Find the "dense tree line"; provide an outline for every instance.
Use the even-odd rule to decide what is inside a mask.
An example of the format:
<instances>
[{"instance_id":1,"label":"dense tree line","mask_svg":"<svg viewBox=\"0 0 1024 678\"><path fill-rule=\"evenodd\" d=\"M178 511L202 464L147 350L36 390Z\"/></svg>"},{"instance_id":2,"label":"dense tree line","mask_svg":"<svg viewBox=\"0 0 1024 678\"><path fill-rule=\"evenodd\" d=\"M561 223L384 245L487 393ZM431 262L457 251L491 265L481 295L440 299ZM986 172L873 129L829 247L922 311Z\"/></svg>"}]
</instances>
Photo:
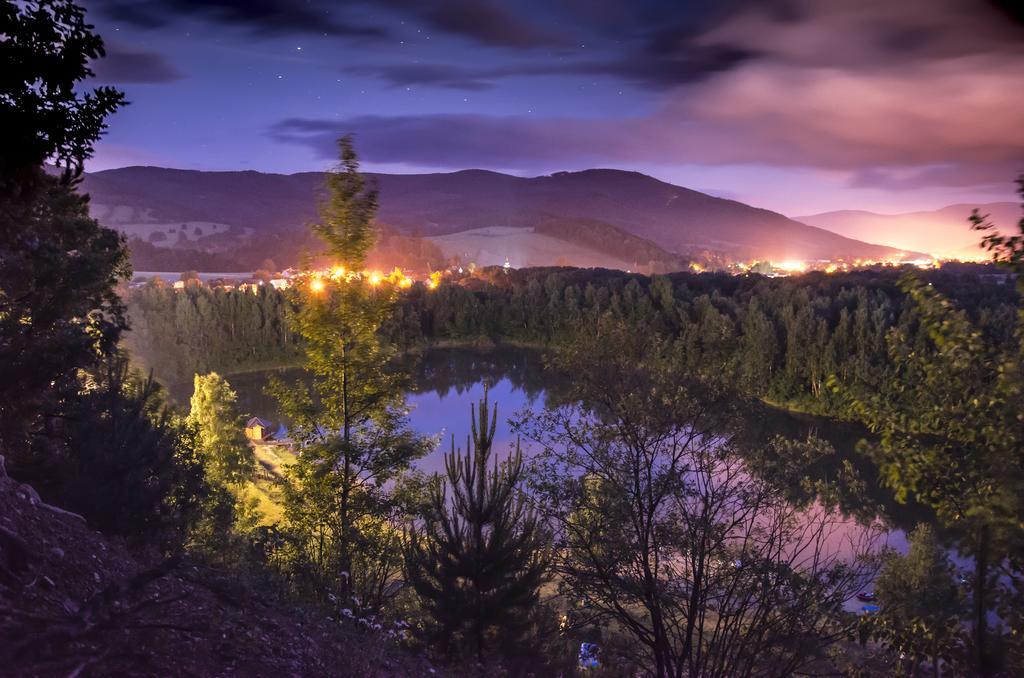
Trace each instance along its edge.
<instances>
[{"instance_id":1,"label":"dense tree line","mask_svg":"<svg viewBox=\"0 0 1024 678\"><path fill-rule=\"evenodd\" d=\"M812 274L791 278L681 274L647 277L610 271L559 269L530 269L508 272L490 269L480 273L482 278L443 286L432 292L415 288L407 296L388 328L397 342L407 346L447 340L504 340L536 345L558 345L608 315L639 333L671 337L685 357L688 371L729 373L740 391L830 415L840 412L841 402L826 385L833 374L843 383L868 378L889 363L885 334L896 326L912 334L920 332L919 311L898 284L903 271L881 270L838 275ZM973 273L939 272L929 273L925 278L964 307L975 318L987 341L1002 345L1011 340L1016 322L1016 292L997 274L986 278Z\"/></svg>"},{"instance_id":2,"label":"dense tree line","mask_svg":"<svg viewBox=\"0 0 1024 678\"><path fill-rule=\"evenodd\" d=\"M241 369L295 362L299 353L298 338L291 330L286 319L289 303L283 294L268 285L261 286L256 293L191 285L180 291L161 283L151 283L126 294L131 328L125 339L125 346L142 366L153 369L158 376L170 381L190 381L193 374L216 370L228 373Z\"/></svg>"},{"instance_id":3,"label":"dense tree line","mask_svg":"<svg viewBox=\"0 0 1024 678\"><path fill-rule=\"evenodd\" d=\"M843 414L843 401L827 385L833 375L843 384L872 378L890 362L885 335L895 327L914 335L921 333L920 312L898 283L904 271L888 269L834 275L816 273L790 278L682 273L651 277L604 270L555 269L484 270L476 276L440 285L435 291L418 284L405 292L381 330L388 339L405 349L440 343L512 342L537 346L556 346L607 314L641 333L671 337L685 357L687 370L728 372L739 389L747 394L823 414ZM132 328L128 346L167 378L190 378L192 371L208 369L227 371L294 358L297 339L286 326L287 303L281 293L267 288L256 294L195 289L175 294L172 290L150 287L133 291L128 298ZM931 271L922 277L966 309L988 341L1001 346L1011 341L1016 323L1016 291L992 267L962 271Z\"/></svg>"}]
</instances>

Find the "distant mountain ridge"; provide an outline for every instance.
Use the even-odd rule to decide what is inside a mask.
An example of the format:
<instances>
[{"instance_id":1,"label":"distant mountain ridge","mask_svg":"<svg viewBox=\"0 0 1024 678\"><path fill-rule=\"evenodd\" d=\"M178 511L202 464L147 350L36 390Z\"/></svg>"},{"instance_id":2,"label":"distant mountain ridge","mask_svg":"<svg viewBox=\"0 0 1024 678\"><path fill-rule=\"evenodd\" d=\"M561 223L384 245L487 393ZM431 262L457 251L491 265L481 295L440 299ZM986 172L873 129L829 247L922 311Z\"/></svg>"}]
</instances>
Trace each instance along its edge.
<instances>
[{"instance_id":1,"label":"distant mountain ridge","mask_svg":"<svg viewBox=\"0 0 1024 678\"><path fill-rule=\"evenodd\" d=\"M371 174L380 187L379 222L403 235L442 236L493 227L539 230L543 235L581 244L602 256L616 256L625 266L646 256L650 261L671 262L705 252L736 259L809 260L849 257L880 259L898 256L897 249L863 242L787 218L781 214L669 184L636 172L599 169L524 178L483 170L414 175ZM299 245L309 245L306 226L314 221L323 181L321 173L269 174L251 171L209 172L148 167L129 167L87 174L82 188L91 195L94 215L104 223L159 244L166 242L203 249L233 249L255 257L263 248L277 257L296 255ZM636 237L616 241L616 232Z\"/></svg>"},{"instance_id":2,"label":"distant mountain ridge","mask_svg":"<svg viewBox=\"0 0 1024 678\"><path fill-rule=\"evenodd\" d=\"M1010 201L981 204L954 204L935 210L893 214L882 214L859 210L844 210L799 217L795 219L847 236L853 235L894 247L925 252L943 258L987 258L986 253L979 246L981 235L969 229L968 218L975 207L983 214L988 214L992 222L1004 233L1017 232L1016 225L1022 215L1021 206Z\"/></svg>"}]
</instances>

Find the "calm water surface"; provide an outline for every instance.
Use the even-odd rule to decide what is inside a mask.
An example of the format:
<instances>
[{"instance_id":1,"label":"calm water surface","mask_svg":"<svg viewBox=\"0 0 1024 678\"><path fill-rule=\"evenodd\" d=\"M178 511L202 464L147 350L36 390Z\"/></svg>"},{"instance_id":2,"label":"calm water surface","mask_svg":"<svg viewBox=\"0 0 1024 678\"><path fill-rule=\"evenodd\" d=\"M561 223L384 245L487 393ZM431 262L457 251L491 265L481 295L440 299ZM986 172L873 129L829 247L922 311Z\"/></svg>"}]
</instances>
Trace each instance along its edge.
<instances>
[{"instance_id":1,"label":"calm water surface","mask_svg":"<svg viewBox=\"0 0 1024 678\"><path fill-rule=\"evenodd\" d=\"M470 431L470 407L482 398L486 386L491 404L498 404L498 423L495 441L495 450L505 454L517 444L507 420L523 409L543 409L549 400L557 401L559 392L565 385L564 378L544 369L542 355L532 350L500 348L484 352L466 349L439 349L430 351L416 360L413 372L413 388L407 395L411 426L422 434L441 437L442 441L437 449L416 463L417 468L427 472L444 471L444 455L450 448L453 434L456 446L464 448ZM744 404L744 439L748 445L763 445L776 434L800 441L812 434L828 441L836 450L836 454L809 471L827 480L835 477L838 465L845 459L852 460L870 487L877 486L877 469L856 452L856 443L867 435L864 429L847 423L781 411L754 403ZM240 411L270 421L275 428L283 422L275 401L264 390L272 375L289 381L302 378L302 370L284 369L231 375L227 378L238 394ZM897 527L889 536L889 545L904 549L903 531L928 516L919 509L895 504L888 493L880 488L872 492L871 506L882 505ZM171 384L170 392L179 403L187 403L192 384ZM524 441L523 450L528 456L531 447Z\"/></svg>"}]
</instances>

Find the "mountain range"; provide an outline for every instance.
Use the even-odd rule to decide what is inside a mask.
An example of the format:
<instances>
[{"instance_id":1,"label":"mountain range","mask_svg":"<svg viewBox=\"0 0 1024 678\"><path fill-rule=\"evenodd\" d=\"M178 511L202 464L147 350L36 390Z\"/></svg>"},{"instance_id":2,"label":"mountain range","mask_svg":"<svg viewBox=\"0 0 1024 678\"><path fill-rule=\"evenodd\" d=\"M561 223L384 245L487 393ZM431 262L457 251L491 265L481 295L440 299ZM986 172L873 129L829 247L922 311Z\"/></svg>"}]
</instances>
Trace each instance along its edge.
<instances>
[{"instance_id":1,"label":"mountain range","mask_svg":"<svg viewBox=\"0 0 1024 678\"><path fill-rule=\"evenodd\" d=\"M892 214L882 214L858 210L848 210L829 212L795 218L800 221L850 237L858 237L874 242L883 242L894 247L925 252L940 258L987 259L986 252L979 247L981 236L970 229L968 218L975 207L1003 232L1010 233L1022 215L1020 206L1009 201L983 204L955 204L937 210Z\"/></svg>"},{"instance_id":2,"label":"mountain range","mask_svg":"<svg viewBox=\"0 0 1024 678\"><path fill-rule=\"evenodd\" d=\"M840 258L887 259L904 254L896 248L864 242L766 210L666 183L636 172L598 169L527 178L480 170L418 175L369 174L381 190L378 220L386 232L428 239L447 256L484 265L508 261L515 266L563 264L674 271L695 259L719 257L731 260L812 260ZM322 173L272 174L251 171L210 172L149 167L128 167L86 174L82 188L91 195L93 216L132 237L136 256L189 252L252 268L264 257L286 264L317 244L308 237L308 225L316 219L317 205L322 196Z\"/></svg>"}]
</instances>

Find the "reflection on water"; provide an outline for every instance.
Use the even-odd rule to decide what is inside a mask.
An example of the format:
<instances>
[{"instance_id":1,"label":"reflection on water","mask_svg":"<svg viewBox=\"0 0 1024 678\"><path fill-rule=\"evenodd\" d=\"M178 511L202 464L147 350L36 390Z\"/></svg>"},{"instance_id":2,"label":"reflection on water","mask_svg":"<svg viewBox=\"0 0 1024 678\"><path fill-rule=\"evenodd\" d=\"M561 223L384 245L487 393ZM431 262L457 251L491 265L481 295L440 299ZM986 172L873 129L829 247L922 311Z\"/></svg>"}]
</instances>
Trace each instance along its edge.
<instances>
[{"instance_id":1,"label":"reflection on water","mask_svg":"<svg viewBox=\"0 0 1024 678\"><path fill-rule=\"evenodd\" d=\"M469 428L470 406L483 398L484 388L488 384L491 404L498 403L499 417L494 446L497 452L506 452L517 443L506 422L517 412L525 408L539 408L561 401L566 385L565 377L545 369L542 354L535 350L502 348L485 351L466 349L435 349L410 361L412 388L408 395L411 425L417 432L442 438L439 448L416 464L426 472L443 471L443 454L450 449L452 434L458 447L465 447ZM868 435L863 428L844 422L781 411L758 403L744 402L739 410L742 420L742 434L737 441L754 449L762 447L775 436L803 441L811 434L830 443L836 452L805 469L813 477L831 481L839 476L838 469L845 460L851 461L864 481L868 496L865 502L872 510L880 505L897 528L908 529L929 516L918 508L894 504L890 493L879 487L877 468L856 450L857 442ZM302 378L303 372L297 369L280 369L233 375L227 378L238 394L240 411L272 422L274 428L282 421L275 400L264 391L271 375L289 381ZM191 393L191 383L170 385L169 390L177 402L186 404ZM528 455L531 448L524 442L523 453Z\"/></svg>"},{"instance_id":2,"label":"reflection on water","mask_svg":"<svg viewBox=\"0 0 1024 678\"><path fill-rule=\"evenodd\" d=\"M413 387L407 395L412 429L426 435L443 437L438 450L417 462L417 468L427 472L444 471L443 453L449 451L453 434L456 446L465 448L470 424L470 407L482 399L486 384L492 406L497 403L499 416L495 439L495 450L499 458L516 444L516 440L506 421L523 408L544 407L546 393L558 391L557 379L544 368L542 354L536 351L521 349L493 349L485 352L467 349L437 349L412 359L401 367L411 369ZM272 431L283 422L276 401L265 390L272 376L290 382L305 377L302 369L289 368L242 373L226 377L237 394L239 410L248 416L257 416L272 423ZM171 383L167 389L177 402L187 406L192 390L192 383Z\"/></svg>"}]
</instances>

